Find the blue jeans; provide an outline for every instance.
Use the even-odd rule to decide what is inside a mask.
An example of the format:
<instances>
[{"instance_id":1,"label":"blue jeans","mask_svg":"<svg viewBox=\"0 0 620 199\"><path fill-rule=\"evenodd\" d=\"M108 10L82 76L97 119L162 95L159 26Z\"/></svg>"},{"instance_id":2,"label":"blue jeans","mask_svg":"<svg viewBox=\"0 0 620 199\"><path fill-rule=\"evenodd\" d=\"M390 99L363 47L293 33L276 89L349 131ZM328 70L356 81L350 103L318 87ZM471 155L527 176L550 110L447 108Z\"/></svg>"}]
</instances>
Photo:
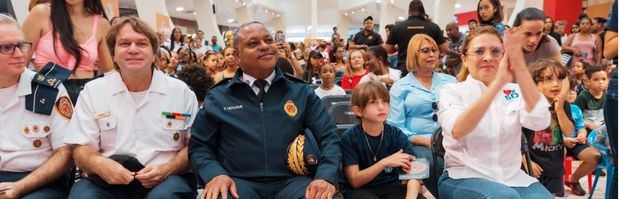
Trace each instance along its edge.
<instances>
[{"instance_id":1,"label":"blue jeans","mask_svg":"<svg viewBox=\"0 0 620 199\"><path fill-rule=\"evenodd\" d=\"M173 175L169 176L159 184L151 189L145 190L148 193L135 193L143 190L132 190L128 187L117 186L109 188L99 186L89 179L87 178L83 178L76 182L72 187L68 199L80 199L84 198L95 199L99 198L103 199L112 198L128 199L133 198L138 198L157 199L162 198L171 199L194 198L196 197L196 182L193 174L183 174L179 175Z\"/></svg>"},{"instance_id":2,"label":"blue jeans","mask_svg":"<svg viewBox=\"0 0 620 199\"><path fill-rule=\"evenodd\" d=\"M554 197L543 185L538 182L532 184L528 187L510 187L506 185L488 180L479 178L455 179L450 178L447 171L444 171L439 181L439 194L442 199L460 198L475 199L553 199Z\"/></svg>"},{"instance_id":3,"label":"blue jeans","mask_svg":"<svg viewBox=\"0 0 620 199\"><path fill-rule=\"evenodd\" d=\"M429 173L429 178L423 179L423 182L426 188L430 191L432 195L436 197L439 195L438 190L436 190L437 180L439 177L434 175L436 174L432 171L434 171L432 168L437 167L439 170L440 175L443 172L444 164L443 158L439 158L437 163L439 164L435 166L432 160L432 153L431 149L424 146L420 146L416 145L413 148L417 158L426 158L426 159L429 163L430 172Z\"/></svg>"}]
</instances>

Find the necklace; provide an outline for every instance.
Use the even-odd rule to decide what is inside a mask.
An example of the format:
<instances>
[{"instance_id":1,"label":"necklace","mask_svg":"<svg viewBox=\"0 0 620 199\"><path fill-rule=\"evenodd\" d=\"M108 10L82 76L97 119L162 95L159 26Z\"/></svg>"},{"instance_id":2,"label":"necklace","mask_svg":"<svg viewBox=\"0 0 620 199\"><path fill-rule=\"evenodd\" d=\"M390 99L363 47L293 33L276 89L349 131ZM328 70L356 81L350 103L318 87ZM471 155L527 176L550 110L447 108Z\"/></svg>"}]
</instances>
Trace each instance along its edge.
<instances>
[{"instance_id":1,"label":"necklace","mask_svg":"<svg viewBox=\"0 0 620 199\"><path fill-rule=\"evenodd\" d=\"M383 137L383 130L381 133L380 143L378 147L376 152L378 152L376 153L374 152L370 144L368 138L368 136L365 132L365 138L370 151L373 156L373 161L376 162L377 160L376 155L377 155L382 145Z\"/></svg>"}]
</instances>

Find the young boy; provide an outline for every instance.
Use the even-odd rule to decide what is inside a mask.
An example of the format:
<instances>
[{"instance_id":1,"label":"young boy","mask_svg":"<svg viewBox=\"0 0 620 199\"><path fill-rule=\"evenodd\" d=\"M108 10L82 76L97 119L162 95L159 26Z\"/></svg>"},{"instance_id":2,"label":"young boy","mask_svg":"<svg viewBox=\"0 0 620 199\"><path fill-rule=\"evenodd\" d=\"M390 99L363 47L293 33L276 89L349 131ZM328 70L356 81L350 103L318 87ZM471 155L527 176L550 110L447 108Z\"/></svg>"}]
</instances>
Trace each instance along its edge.
<instances>
[{"instance_id":1,"label":"young boy","mask_svg":"<svg viewBox=\"0 0 620 199\"><path fill-rule=\"evenodd\" d=\"M564 137L564 144L566 148L566 156L571 156L583 161L579 166L565 182L566 185L571 188L571 192L576 195L583 196L587 193L579 184L579 179L596 169L600 160L600 152L593 147L586 144L587 134L583 121L583 116L581 110L575 104L570 104L572 114L572 118L575 122L575 131L571 137ZM573 103L577 97L575 90L578 84L576 76L569 76L570 84L570 91L567 97L568 103Z\"/></svg>"},{"instance_id":2,"label":"young boy","mask_svg":"<svg viewBox=\"0 0 620 199\"><path fill-rule=\"evenodd\" d=\"M322 98L329 95L346 95L346 94L345 90L335 84L334 80L335 80L336 69L334 65L329 63L325 63L320 67L320 71L321 85L317 88L315 90L315 94L320 98Z\"/></svg>"},{"instance_id":3,"label":"young boy","mask_svg":"<svg viewBox=\"0 0 620 199\"><path fill-rule=\"evenodd\" d=\"M550 127L544 130L534 131L524 128L523 131L527 140L531 158L531 164L532 170L530 174L535 177L552 193L559 197L563 197L564 193L563 178L564 145L562 135L570 137L574 130L574 123L571 116L570 105L565 100L569 90L568 70L557 61L549 59L542 59L531 64L529 68L538 89L552 105L550 110L552 117L552 121Z\"/></svg>"},{"instance_id":4,"label":"young boy","mask_svg":"<svg viewBox=\"0 0 620 199\"><path fill-rule=\"evenodd\" d=\"M404 133L396 127L385 123L389 109L389 97L387 89L380 83L375 81L359 84L353 91L351 99L351 110L361 119L361 123L345 131L342 138L343 162L344 170L351 188L345 198L406 198L416 199L420 188L420 180L408 180L405 187L399 179L400 170L409 172L414 155L413 149Z\"/></svg>"},{"instance_id":5,"label":"young boy","mask_svg":"<svg viewBox=\"0 0 620 199\"><path fill-rule=\"evenodd\" d=\"M602 124L604 123L603 110L603 106L605 99L605 92L607 88L608 84L608 74L604 71L602 67L598 66L592 66L586 70L586 75L588 79L588 85L587 89L580 93L577 97L574 104L578 106L583 113L584 117L584 124L588 132L590 132L594 129L598 128Z\"/></svg>"}]
</instances>

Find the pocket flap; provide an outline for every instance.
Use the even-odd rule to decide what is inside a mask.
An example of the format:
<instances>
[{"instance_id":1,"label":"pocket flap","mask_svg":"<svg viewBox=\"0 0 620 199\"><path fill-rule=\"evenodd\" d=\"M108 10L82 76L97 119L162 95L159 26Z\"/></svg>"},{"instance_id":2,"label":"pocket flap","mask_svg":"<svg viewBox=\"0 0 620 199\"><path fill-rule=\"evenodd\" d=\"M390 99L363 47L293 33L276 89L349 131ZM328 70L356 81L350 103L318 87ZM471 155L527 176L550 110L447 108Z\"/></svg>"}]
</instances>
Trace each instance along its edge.
<instances>
[{"instance_id":1,"label":"pocket flap","mask_svg":"<svg viewBox=\"0 0 620 199\"><path fill-rule=\"evenodd\" d=\"M111 116L106 116L108 117L104 117L97 119L97 122L101 131L104 131L116 128L117 124L117 121L115 117Z\"/></svg>"},{"instance_id":2,"label":"pocket flap","mask_svg":"<svg viewBox=\"0 0 620 199\"><path fill-rule=\"evenodd\" d=\"M175 130L177 131L184 130L188 129L185 126L185 120L171 119L167 119L167 118L163 120L163 125L165 130Z\"/></svg>"}]
</instances>

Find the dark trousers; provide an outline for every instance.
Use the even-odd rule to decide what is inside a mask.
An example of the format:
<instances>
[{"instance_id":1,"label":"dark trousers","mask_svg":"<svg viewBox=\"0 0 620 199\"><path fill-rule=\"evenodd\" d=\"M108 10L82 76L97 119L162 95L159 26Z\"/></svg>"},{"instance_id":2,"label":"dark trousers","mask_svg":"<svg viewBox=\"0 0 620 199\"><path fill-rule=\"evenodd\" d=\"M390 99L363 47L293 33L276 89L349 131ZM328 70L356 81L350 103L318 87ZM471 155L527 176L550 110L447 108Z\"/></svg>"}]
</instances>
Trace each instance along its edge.
<instances>
[{"instance_id":1,"label":"dark trousers","mask_svg":"<svg viewBox=\"0 0 620 199\"><path fill-rule=\"evenodd\" d=\"M618 189L614 188L618 186L617 170L618 164L617 156L616 155L618 151L618 126L618 86L618 73L617 68L612 72L607 91L604 108L604 114L608 135L610 142L611 150L613 155L614 169L615 171L612 177L612 187L615 187L609 191L611 191L611 198L618 198Z\"/></svg>"},{"instance_id":2,"label":"dark trousers","mask_svg":"<svg viewBox=\"0 0 620 199\"><path fill-rule=\"evenodd\" d=\"M311 178L304 176L299 176L291 178L276 180L253 180L237 178L233 178L240 198L263 198L286 199L296 199L305 198L306 189L312 180ZM232 198L232 195L229 194L228 198Z\"/></svg>"},{"instance_id":3,"label":"dark trousers","mask_svg":"<svg viewBox=\"0 0 620 199\"><path fill-rule=\"evenodd\" d=\"M41 187L40 187L29 193L24 194L21 198L26 199L62 199L66 198L69 192L70 184L70 176L68 172L67 174L63 175L57 179ZM20 180L26 176L31 172L0 172L0 182L14 182Z\"/></svg>"},{"instance_id":4,"label":"dark trousers","mask_svg":"<svg viewBox=\"0 0 620 199\"><path fill-rule=\"evenodd\" d=\"M362 189L353 189L349 190L345 198L346 199L402 199L406 197L406 186L402 185L393 185L395 186L390 186L374 188Z\"/></svg>"},{"instance_id":5,"label":"dark trousers","mask_svg":"<svg viewBox=\"0 0 620 199\"><path fill-rule=\"evenodd\" d=\"M68 199L82 199L86 198L91 199L139 199L145 198L152 199L177 199L196 198L196 182L193 174L184 174L180 175L173 175L168 177L158 185L150 189L144 189L143 193L135 193L141 191L136 189L128 190L130 187L122 187L117 186L110 188L101 187L90 180L86 178L82 178L74 184L69 195Z\"/></svg>"},{"instance_id":6,"label":"dark trousers","mask_svg":"<svg viewBox=\"0 0 620 199\"><path fill-rule=\"evenodd\" d=\"M429 168L431 172L429 172L429 178L424 179L422 180L424 185L431 193L431 194L437 198L439 194L437 189L438 185L438 181L436 180L441 176L436 176L436 174L434 173L432 168L437 167L439 170L439 174L443 173L444 167L444 161L442 157L438 158L437 165L434 165L432 157L432 153L431 149L424 146L414 146L414 151L416 155L417 158L426 158L426 159L429 163Z\"/></svg>"},{"instance_id":7,"label":"dark trousers","mask_svg":"<svg viewBox=\"0 0 620 199\"><path fill-rule=\"evenodd\" d=\"M74 107L76 103L80 92L83 90L85 84L94 79L68 79L64 81L63 80L63 85L65 88Z\"/></svg>"}]
</instances>

